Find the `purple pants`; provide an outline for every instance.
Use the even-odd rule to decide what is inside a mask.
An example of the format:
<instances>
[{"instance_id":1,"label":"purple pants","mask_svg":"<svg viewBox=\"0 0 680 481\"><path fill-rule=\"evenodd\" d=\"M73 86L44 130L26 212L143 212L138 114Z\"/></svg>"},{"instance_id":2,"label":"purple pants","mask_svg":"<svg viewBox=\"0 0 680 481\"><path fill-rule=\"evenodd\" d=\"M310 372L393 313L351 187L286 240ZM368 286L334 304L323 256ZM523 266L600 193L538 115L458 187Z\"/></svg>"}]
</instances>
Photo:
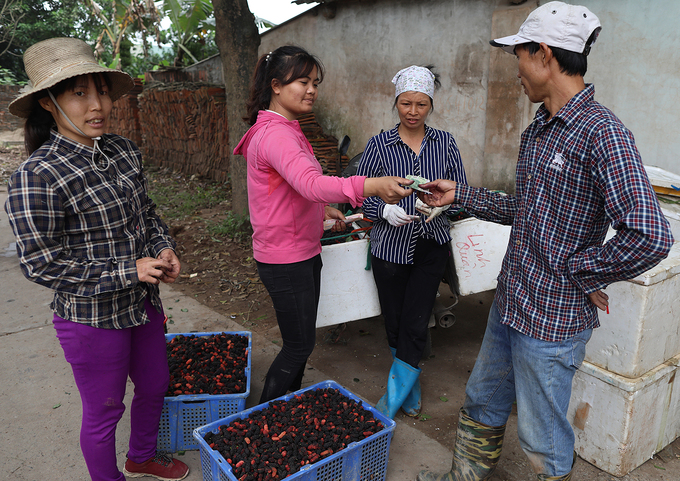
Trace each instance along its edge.
<instances>
[{"instance_id":1,"label":"purple pants","mask_svg":"<svg viewBox=\"0 0 680 481\"><path fill-rule=\"evenodd\" d=\"M144 305L151 321L141 326L123 329L101 329L65 320L54 314L53 322L67 361L71 364L76 384L80 393L83 411L80 438L81 447L92 481L126 481L117 466L115 436L116 427L126 409L123 403L128 375L135 386L130 412L131 420L131 432L127 457L138 464L155 456L160 417L164 398L169 382L169 373L163 324L164 316L155 309L147 298Z\"/></svg>"}]
</instances>

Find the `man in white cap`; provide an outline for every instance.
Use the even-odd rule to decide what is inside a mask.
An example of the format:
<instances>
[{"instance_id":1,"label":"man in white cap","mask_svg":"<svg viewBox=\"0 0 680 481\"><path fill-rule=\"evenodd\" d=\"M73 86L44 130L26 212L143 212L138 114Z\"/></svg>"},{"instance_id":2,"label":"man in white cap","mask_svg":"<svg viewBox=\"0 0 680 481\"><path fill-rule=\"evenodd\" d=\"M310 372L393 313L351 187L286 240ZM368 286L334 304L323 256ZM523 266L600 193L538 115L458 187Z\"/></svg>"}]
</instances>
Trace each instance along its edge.
<instances>
[{"instance_id":1,"label":"man in white cap","mask_svg":"<svg viewBox=\"0 0 680 481\"><path fill-rule=\"evenodd\" d=\"M666 258L674 240L645 172L632 134L611 111L594 100L594 85L584 83L588 54L601 29L599 19L585 7L550 1L532 12L515 35L494 40L491 44L517 56L520 81L531 102L541 103L534 120L522 134L516 173L516 194L506 195L445 180L420 185L433 193L418 195L430 205L459 204L476 217L513 226L480 352L466 388L466 399L460 412L452 471L441 476L424 470L417 476L418 481L463 481L489 479L499 460L506 423L516 400L519 441L540 481L566 481L572 478L574 435L567 416L573 376L585 357L585 348L593 329L599 326L597 309L608 310L608 297L603 291L609 284L637 276ZM616 236L604 243L609 225L616 231Z\"/></svg>"}]
</instances>

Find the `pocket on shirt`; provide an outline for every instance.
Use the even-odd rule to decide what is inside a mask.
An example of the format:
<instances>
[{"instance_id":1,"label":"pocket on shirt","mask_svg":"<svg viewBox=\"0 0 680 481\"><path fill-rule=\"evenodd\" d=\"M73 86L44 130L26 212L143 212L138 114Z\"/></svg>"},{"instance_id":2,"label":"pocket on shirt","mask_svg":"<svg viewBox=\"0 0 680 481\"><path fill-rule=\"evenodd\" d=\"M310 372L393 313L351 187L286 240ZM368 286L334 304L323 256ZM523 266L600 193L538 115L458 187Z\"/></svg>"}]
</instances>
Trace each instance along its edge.
<instances>
[{"instance_id":1,"label":"pocket on shirt","mask_svg":"<svg viewBox=\"0 0 680 481\"><path fill-rule=\"evenodd\" d=\"M125 210L126 198L120 198L108 187L98 188L73 197L71 203L72 215L78 217L80 225L86 229L90 229L107 226L112 227L119 223L125 222Z\"/></svg>"},{"instance_id":2,"label":"pocket on shirt","mask_svg":"<svg viewBox=\"0 0 680 481\"><path fill-rule=\"evenodd\" d=\"M542 170L544 181L550 188L559 191L569 190L574 191L578 191L581 189L570 189L569 185L582 186L592 182L592 176L583 161L571 153L567 152L553 152L546 161L543 161Z\"/></svg>"}]
</instances>

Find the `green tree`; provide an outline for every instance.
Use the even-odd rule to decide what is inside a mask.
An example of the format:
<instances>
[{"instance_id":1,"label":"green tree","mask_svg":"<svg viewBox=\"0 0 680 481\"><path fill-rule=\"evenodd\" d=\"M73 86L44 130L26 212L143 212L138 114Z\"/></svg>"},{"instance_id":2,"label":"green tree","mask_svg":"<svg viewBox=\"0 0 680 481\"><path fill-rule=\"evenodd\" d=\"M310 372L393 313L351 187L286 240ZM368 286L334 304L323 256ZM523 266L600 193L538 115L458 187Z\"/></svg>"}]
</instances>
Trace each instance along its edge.
<instances>
[{"instance_id":1,"label":"green tree","mask_svg":"<svg viewBox=\"0 0 680 481\"><path fill-rule=\"evenodd\" d=\"M160 34L159 27L160 17L152 0L114 0L98 3L93 0L84 0L90 8L92 13L99 20L101 27L95 46L95 52L101 59L105 59L104 53L108 51L113 59L108 65L113 68L122 68L121 56L129 55L129 51L132 44L129 37L138 32L141 39L145 57L148 50L148 37L153 34L158 39Z\"/></svg>"},{"instance_id":2,"label":"green tree","mask_svg":"<svg viewBox=\"0 0 680 481\"><path fill-rule=\"evenodd\" d=\"M73 37L80 38L93 46L98 32L97 22L89 13L87 7L78 0L16 0L15 4L20 10L22 15L21 20L16 27L14 36L11 42L0 40L0 51L5 52L0 58L0 67L10 71L15 78L20 81L27 81L23 67L22 54L29 46L42 40L55 37ZM7 27L3 18L3 28Z\"/></svg>"},{"instance_id":3,"label":"green tree","mask_svg":"<svg viewBox=\"0 0 680 481\"><path fill-rule=\"evenodd\" d=\"M23 16L25 16L25 12L19 0L3 0L0 9L0 43L2 47L0 50L0 56L4 55L11 47L16 34L16 30Z\"/></svg>"},{"instance_id":4,"label":"green tree","mask_svg":"<svg viewBox=\"0 0 680 481\"><path fill-rule=\"evenodd\" d=\"M174 62L175 67L185 66L185 55L189 56L194 63L218 52L214 42L215 20L213 14L213 6L211 0L164 0L162 10L171 22L170 33L169 35L176 49L176 54ZM200 52L199 56L194 54Z\"/></svg>"}]
</instances>

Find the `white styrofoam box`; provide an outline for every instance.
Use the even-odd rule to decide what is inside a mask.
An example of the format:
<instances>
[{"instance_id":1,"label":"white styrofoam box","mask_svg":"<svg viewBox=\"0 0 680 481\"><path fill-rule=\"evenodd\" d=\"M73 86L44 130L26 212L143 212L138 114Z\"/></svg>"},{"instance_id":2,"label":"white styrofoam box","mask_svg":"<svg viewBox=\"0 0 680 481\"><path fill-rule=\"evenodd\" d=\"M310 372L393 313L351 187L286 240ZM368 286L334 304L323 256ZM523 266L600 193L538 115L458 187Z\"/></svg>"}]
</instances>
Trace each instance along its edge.
<instances>
[{"instance_id":1,"label":"white styrofoam box","mask_svg":"<svg viewBox=\"0 0 680 481\"><path fill-rule=\"evenodd\" d=\"M656 166L645 165L645 170L652 185L674 189L674 187L680 187L680 175L663 169Z\"/></svg>"},{"instance_id":2,"label":"white styrofoam box","mask_svg":"<svg viewBox=\"0 0 680 481\"><path fill-rule=\"evenodd\" d=\"M614 373L631 378L636 378L680 353L680 274L680 242L675 242L668 257L653 268L631 280L611 284L605 291L609 298L609 314L598 310L601 327L594 330L586 349L586 360Z\"/></svg>"},{"instance_id":3,"label":"white styrofoam box","mask_svg":"<svg viewBox=\"0 0 680 481\"><path fill-rule=\"evenodd\" d=\"M674 204L660 203L661 210L664 215L669 222L673 236L675 241L680 241L680 204Z\"/></svg>"},{"instance_id":4,"label":"white styrofoam box","mask_svg":"<svg viewBox=\"0 0 680 481\"><path fill-rule=\"evenodd\" d=\"M660 187L674 191L674 187L680 187L680 175L668 171L655 166L649 166L645 165L645 169L649 179L653 186ZM672 232L675 240L680 240L680 205L664 202L662 198L660 202L662 212L670 223Z\"/></svg>"},{"instance_id":5,"label":"white styrofoam box","mask_svg":"<svg viewBox=\"0 0 680 481\"><path fill-rule=\"evenodd\" d=\"M377 316L381 314L376 285L371 270L366 270L367 263L369 258L369 249L368 238L336 244L323 246L321 255L323 263L321 282L320 298L317 316L317 328Z\"/></svg>"},{"instance_id":6,"label":"white styrofoam box","mask_svg":"<svg viewBox=\"0 0 680 481\"><path fill-rule=\"evenodd\" d=\"M582 459L615 476L623 476L642 464L680 436L680 386L674 386L680 358L676 356L637 378L627 378L603 369L585 361L574 376L568 418L572 423L576 437L575 450Z\"/></svg>"},{"instance_id":7,"label":"white styrofoam box","mask_svg":"<svg viewBox=\"0 0 680 481\"><path fill-rule=\"evenodd\" d=\"M511 227L473 218L452 222L450 233L452 239L450 243L460 295L466 295L496 289L497 279L507 248Z\"/></svg>"}]
</instances>

